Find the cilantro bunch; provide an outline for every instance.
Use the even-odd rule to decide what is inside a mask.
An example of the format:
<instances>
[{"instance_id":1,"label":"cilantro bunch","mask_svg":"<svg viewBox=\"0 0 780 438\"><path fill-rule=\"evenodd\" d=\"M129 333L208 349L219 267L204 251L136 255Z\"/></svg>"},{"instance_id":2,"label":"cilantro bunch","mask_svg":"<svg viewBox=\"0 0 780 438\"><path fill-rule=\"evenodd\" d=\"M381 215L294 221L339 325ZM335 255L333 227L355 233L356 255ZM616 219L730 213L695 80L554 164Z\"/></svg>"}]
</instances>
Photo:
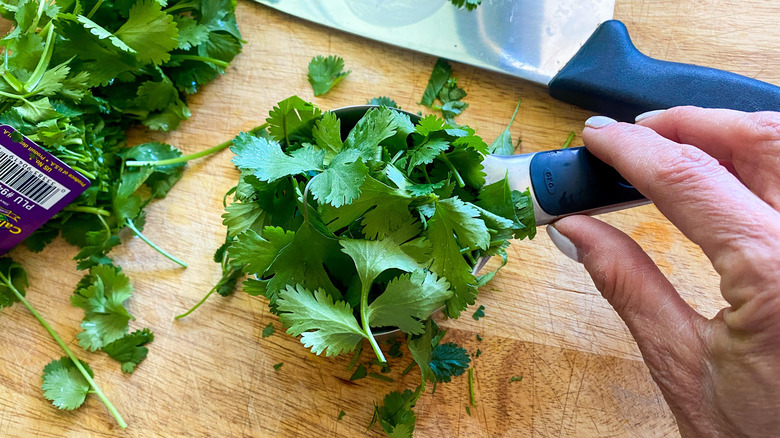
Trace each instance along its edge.
<instances>
[{"instance_id":1,"label":"cilantro bunch","mask_svg":"<svg viewBox=\"0 0 780 438\"><path fill-rule=\"evenodd\" d=\"M241 49L242 40L234 16L235 0L188 0L164 2L149 0L104 1L100 0L13 0L0 4L0 15L13 22L13 30L0 40L3 56L0 71L0 123L12 126L90 180L91 187L73 203L27 239L26 245L34 251L40 251L60 233L68 242L82 248L76 257L80 269L111 262L106 253L120 243L118 232L126 227L147 241L141 233L145 222L144 207L153 199L164 197L184 172L183 162L157 167L135 165L134 161L155 161L182 157L178 149L162 143L149 143L126 148L125 132L132 124L141 123L152 129L169 131L191 115L185 98L219 75Z\"/></svg>"},{"instance_id":2,"label":"cilantro bunch","mask_svg":"<svg viewBox=\"0 0 780 438\"><path fill-rule=\"evenodd\" d=\"M336 355L353 351L365 338L381 363L386 360L372 332L396 326L413 340L427 336L428 343L415 357L427 377L434 378L430 367L431 341L436 335L426 321L440 307L453 319L475 301L478 287L491 279L495 272L479 275L473 273L479 258L505 254L509 239L534 236L535 230L529 194L510 190L506 179L486 185L481 161L489 146L469 127L454 127L434 115L421 118L386 107L324 113L312 104L294 96L279 103L269 114L267 132L240 134L233 140L234 163L241 172L238 184L231 192L234 198L223 216L228 238L220 252L224 278L234 278L237 268L252 276L242 284L249 294L265 296L289 333L297 337L316 354Z\"/></svg>"},{"instance_id":3,"label":"cilantro bunch","mask_svg":"<svg viewBox=\"0 0 780 438\"><path fill-rule=\"evenodd\" d=\"M60 234L66 241L79 247L77 268L91 270L78 285L70 301L85 312L78 344L91 351L100 349L121 363L122 371L130 373L146 356L153 335L147 328L129 333L128 322L133 318L123 304L133 292L129 280L106 254L120 243L119 232L126 227L158 251L183 266L187 266L152 243L141 233L145 223L145 206L154 199L164 198L183 173L186 161L220 149L216 148L184 158L179 150L164 143L147 143L131 147L126 146L125 131L138 122L153 130L170 131L190 116L186 97L219 76L240 51L243 42L235 20L235 0L185 0L173 1L143 0L10 0L0 3L0 16L12 22L12 30L0 40L2 59L0 66L0 123L16 128L16 135L23 134L90 180L90 188L25 241L26 246L37 253ZM80 407L89 393L97 394L123 429L127 425L94 381L92 370L75 354L24 297L28 279L23 267L9 258L0 258L0 309L22 301L67 354L44 367L43 394L62 410Z\"/></svg>"}]
</instances>

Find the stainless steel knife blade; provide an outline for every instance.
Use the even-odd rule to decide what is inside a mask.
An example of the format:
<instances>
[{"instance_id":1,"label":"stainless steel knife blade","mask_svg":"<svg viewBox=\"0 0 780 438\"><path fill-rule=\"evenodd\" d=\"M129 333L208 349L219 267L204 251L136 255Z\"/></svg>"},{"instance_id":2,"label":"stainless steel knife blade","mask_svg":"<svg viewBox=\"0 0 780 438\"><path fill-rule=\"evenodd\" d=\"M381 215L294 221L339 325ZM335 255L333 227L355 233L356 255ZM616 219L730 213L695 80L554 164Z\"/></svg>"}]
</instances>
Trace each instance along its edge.
<instances>
[{"instance_id":1,"label":"stainless steel knife blade","mask_svg":"<svg viewBox=\"0 0 780 438\"><path fill-rule=\"evenodd\" d=\"M300 18L382 42L508 74L541 84L546 86L555 75L573 56L601 23L612 18L615 0L485 0L475 11L459 10L447 0L255 0L260 3Z\"/></svg>"}]
</instances>

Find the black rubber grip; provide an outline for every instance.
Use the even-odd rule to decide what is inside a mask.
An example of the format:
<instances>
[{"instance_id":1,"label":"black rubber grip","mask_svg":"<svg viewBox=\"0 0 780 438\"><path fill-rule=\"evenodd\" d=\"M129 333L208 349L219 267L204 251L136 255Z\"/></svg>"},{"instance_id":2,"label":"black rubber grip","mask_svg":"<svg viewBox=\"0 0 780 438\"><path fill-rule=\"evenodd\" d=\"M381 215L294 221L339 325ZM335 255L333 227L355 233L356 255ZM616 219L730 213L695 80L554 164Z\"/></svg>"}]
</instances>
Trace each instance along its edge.
<instances>
[{"instance_id":1,"label":"black rubber grip","mask_svg":"<svg viewBox=\"0 0 780 438\"><path fill-rule=\"evenodd\" d=\"M657 60L641 54L632 43L625 25L614 19L601 24L579 51L549 83L549 92L552 97L623 121L633 121L637 115L650 110L664 109L684 105L691 105L709 108L725 108L750 112L766 110L771 111L780 111L780 87L733 73L705 67Z\"/></svg>"},{"instance_id":2,"label":"black rubber grip","mask_svg":"<svg viewBox=\"0 0 780 438\"><path fill-rule=\"evenodd\" d=\"M530 172L533 189L540 207L550 215L557 216L585 212L613 205L644 199L640 192L628 183L616 170L594 156L584 147L540 152L534 155L530 163Z\"/></svg>"}]
</instances>

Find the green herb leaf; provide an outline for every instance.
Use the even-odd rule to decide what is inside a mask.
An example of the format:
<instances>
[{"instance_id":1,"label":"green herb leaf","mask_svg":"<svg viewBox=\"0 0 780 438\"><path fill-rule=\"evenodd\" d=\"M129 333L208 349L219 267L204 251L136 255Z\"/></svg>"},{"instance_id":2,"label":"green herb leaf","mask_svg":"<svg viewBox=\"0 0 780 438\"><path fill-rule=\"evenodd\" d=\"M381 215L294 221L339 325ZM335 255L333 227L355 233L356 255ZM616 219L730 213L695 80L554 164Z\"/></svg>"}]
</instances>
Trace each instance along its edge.
<instances>
[{"instance_id":1,"label":"green herb leaf","mask_svg":"<svg viewBox=\"0 0 780 438\"><path fill-rule=\"evenodd\" d=\"M77 335L79 345L90 351L95 351L123 337L128 330L128 324L132 317L123 304L132 294L133 290L128 277L120 272L118 268L107 266L99 265L93 267L88 275L84 277L71 297L71 303L76 307L82 308L85 312L85 316L81 326L83 331Z\"/></svg>"},{"instance_id":2,"label":"green herb leaf","mask_svg":"<svg viewBox=\"0 0 780 438\"><path fill-rule=\"evenodd\" d=\"M301 342L314 353L318 355L325 352L326 356L331 356L352 351L365 335L359 326L349 305L342 301L334 301L323 289L318 289L313 293L300 286L288 286L285 290L281 291L277 303L280 320L288 328L287 332L294 336L302 335Z\"/></svg>"},{"instance_id":3,"label":"green herb leaf","mask_svg":"<svg viewBox=\"0 0 780 438\"><path fill-rule=\"evenodd\" d=\"M387 286L384 292L371 303L367 311L368 318L372 326L380 327L385 326L394 326L406 333L419 334L424 331L424 324L420 321L427 318L436 310L443 305L445 301L451 297L453 292L449 289L449 285L444 278L438 278L435 273L418 271L402 275L392 280Z\"/></svg>"},{"instance_id":4,"label":"green herb leaf","mask_svg":"<svg viewBox=\"0 0 780 438\"><path fill-rule=\"evenodd\" d=\"M272 322L269 322L267 326L262 330L262 335L261 333L262 338L266 338L274 334L275 330L274 326Z\"/></svg>"},{"instance_id":5,"label":"green herb leaf","mask_svg":"<svg viewBox=\"0 0 780 438\"><path fill-rule=\"evenodd\" d=\"M439 58L435 64L427 85L420 103L430 108L449 78L452 73L452 68L446 60Z\"/></svg>"},{"instance_id":6,"label":"green herb leaf","mask_svg":"<svg viewBox=\"0 0 780 438\"><path fill-rule=\"evenodd\" d=\"M8 257L0 258L0 274L4 277L2 282L0 282L0 309L12 306L15 302L19 302L19 300L10 288L14 287L21 295L25 295L28 284L27 274L23 267Z\"/></svg>"},{"instance_id":7,"label":"green herb leaf","mask_svg":"<svg viewBox=\"0 0 780 438\"><path fill-rule=\"evenodd\" d=\"M485 316L484 309L485 311L485 307L484 305L480 305L478 309L474 312L472 316L474 320L479 320L480 318Z\"/></svg>"},{"instance_id":8,"label":"green herb leaf","mask_svg":"<svg viewBox=\"0 0 780 438\"><path fill-rule=\"evenodd\" d=\"M330 91L330 89L352 72L348 71L344 72L344 60L340 57L332 55L327 57L319 56L314 57L309 64L308 69L308 79L313 88L314 96L320 96Z\"/></svg>"},{"instance_id":9,"label":"green herb leaf","mask_svg":"<svg viewBox=\"0 0 780 438\"><path fill-rule=\"evenodd\" d=\"M52 361L44 367L42 388L44 392L44 397L52 402L57 408L65 410L72 410L80 407L84 402L91 389L90 385L71 360L67 356L63 356L61 359ZM80 361L82 366L86 369L90 376L95 375L86 362Z\"/></svg>"},{"instance_id":10,"label":"green herb leaf","mask_svg":"<svg viewBox=\"0 0 780 438\"><path fill-rule=\"evenodd\" d=\"M122 337L102 347L104 352L114 359L121 363L121 368L124 373L132 373L135 369L137 365L145 359L148 353L148 348L144 346L154 340L154 335L148 328L141 330L137 330Z\"/></svg>"},{"instance_id":11,"label":"green herb leaf","mask_svg":"<svg viewBox=\"0 0 780 438\"><path fill-rule=\"evenodd\" d=\"M436 346L433 350L430 363L430 367L437 382L449 382L451 378L463 374L468 368L470 361L471 361L465 349L454 343L450 342Z\"/></svg>"}]
</instances>

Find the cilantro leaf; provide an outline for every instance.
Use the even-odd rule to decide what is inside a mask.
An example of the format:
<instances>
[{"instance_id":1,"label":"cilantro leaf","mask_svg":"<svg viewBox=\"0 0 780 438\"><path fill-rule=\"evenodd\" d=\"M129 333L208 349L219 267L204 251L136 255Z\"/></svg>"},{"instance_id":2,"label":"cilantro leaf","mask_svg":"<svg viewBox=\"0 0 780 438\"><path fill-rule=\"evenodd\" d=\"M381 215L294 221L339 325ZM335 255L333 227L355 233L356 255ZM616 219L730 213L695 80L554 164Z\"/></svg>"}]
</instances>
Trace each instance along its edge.
<instances>
[{"instance_id":1,"label":"cilantro leaf","mask_svg":"<svg viewBox=\"0 0 780 438\"><path fill-rule=\"evenodd\" d=\"M326 356L332 356L353 351L357 345L365 336L358 324L349 305L342 301L336 301L323 290L318 289L313 293L299 285L295 287L289 286L280 292L277 302L280 320L288 328L287 332L295 336L302 335L301 342L314 353L318 355L325 352Z\"/></svg>"},{"instance_id":2,"label":"cilantro leaf","mask_svg":"<svg viewBox=\"0 0 780 438\"><path fill-rule=\"evenodd\" d=\"M130 53L134 53L137 51L126 44L125 42L118 38L112 33L90 19L82 15L77 16L77 21L81 23L88 31L100 39L104 39L108 41L116 47L123 51Z\"/></svg>"},{"instance_id":3,"label":"cilantro leaf","mask_svg":"<svg viewBox=\"0 0 780 438\"><path fill-rule=\"evenodd\" d=\"M157 65L166 62L170 59L170 51L178 47L178 30L172 15L163 12L160 3L154 0L139 0L130 9L128 19L116 32L116 36L134 50L139 61L153 63Z\"/></svg>"},{"instance_id":4,"label":"cilantro leaf","mask_svg":"<svg viewBox=\"0 0 780 438\"><path fill-rule=\"evenodd\" d=\"M383 238L406 223L411 222L413 218L409 210L413 198L404 191L392 188L368 175L360 189L361 195L350 203L336 208L326 205L321 205L319 209L323 220L331 231L336 231L345 227L362 217L363 233L369 239Z\"/></svg>"},{"instance_id":5,"label":"cilantro leaf","mask_svg":"<svg viewBox=\"0 0 780 438\"><path fill-rule=\"evenodd\" d=\"M427 85L420 103L421 104L430 108L449 78L452 73L452 68L446 60L439 58L435 64Z\"/></svg>"},{"instance_id":6,"label":"cilantro leaf","mask_svg":"<svg viewBox=\"0 0 780 438\"><path fill-rule=\"evenodd\" d=\"M120 272L118 268L107 266L99 265L91 268L89 273L82 281L71 297L71 303L76 307L82 308L85 312L85 316L81 325L83 331L77 335L79 345L90 351L102 348L108 344L121 338L127 333L129 320L133 318L124 306L124 302L131 297L133 290L128 277Z\"/></svg>"},{"instance_id":7,"label":"cilantro leaf","mask_svg":"<svg viewBox=\"0 0 780 438\"><path fill-rule=\"evenodd\" d=\"M267 221L267 213L260 206L257 202L240 202L238 203L232 203L225 208L226 213L222 215L223 223L227 228L229 237L233 237L250 229L256 232L261 232L265 226Z\"/></svg>"},{"instance_id":8,"label":"cilantro leaf","mask_svg":"<svg viewBox=\"0 0 780 438\"><path fill-rule=\"evenodd\" d=\"M375 404L374 415L369 427L378 421L389 437L398 438L412 438L414 430L416 419L413 409L421 394L423 386L421 385L414 391L407 389L403 393L394 391L386 395L381 406Z\"/></svg>"},{"instance_id":9,"label":"cilantro leaf","mask_svg":"<svg viewBox=\"0 0 780 438\"><path fill-rule=\"evenodd\" d=\"M427 140L415 147L410 153L408 166L410 173L413 167L423 164L428 164L434 162L432 161L451 146L448 140L443 138L432 138Z\"/></svg>"},{"instance_id":10,"label":"cilantro leaf","mask_svg":"<svg viewBox=\"0 0 780 438\"><path fill-rule=\"evenodd\" d=\"M193 18L182 15L178 15L173 18L178 30L178 44L177 49L188 50L207 41L210 33L208 26L200 24Z\"/></svg>"},{"instance_id":11,"label":"cilantro leaf","mask_svg":"<svg viewBox=\"0 0 780 438\"><path fill-rule=\"evenodd\" d=\"M315 123L322 113L317 107L310 103L303 100L297 96L292 96L280 102L269 113L269 117L265 120L269 125L268 131L273 139L280 142L284 141L288 148L292 142L301 141L308 141Z\"/></svg>"},{"instance_id":12,"label":"cilantro leaf","mask_svg":"<svg viewBox=\"0 0 780 438\"><path fill-rule=\"evenodd\" d=\"M322 116L315 124L312 130L312 136L315 141L318 148L326 151L324 161L327 165L335 156L341 152L344 146L341 137L341 121L331 112L325 112Z\"/></svg>"},{"instance_id":13,"label":"cilantro leaf","mask_svg":"<svg viewBox=\"0 0 780 438\"><path fill-rule=\"evenodd\" d=\"M9 257L2 257L0 260L0 285L0 309L11 306L19 300L10 287L14 288L23 296L25 295L27 286L29 285L26 271L19 263L15 262Z\"/></svg>"},{"instance_id":14,"label":"cilantro leaf","mask_svg":"<svg viewBox=\"0 0 780 438\"><path fill-rule=\"evenodd\" d=\"M384 96L376 97L367 100L366 104L370 105L385 106L391 108L401 109L399 105L392 99Z\"/></svg>"},{"instance_id":15,"label":"cilantro leaf","mask_svg":"<svg viewBox=\"0 0 780 438\"><path fill-rule=\"evenodd\" d=\"M454 343L450 342L436 346L433 350L430 365L432 371L435 377L437 382L450 382L451 378L457 376L462 375L468 368L470 361L471 361L466 350Z\"/></svg>"},{"instance_id":16,"label":"cilantro leaf","mask_svg":"<svg viewBox=\"0 0 780 438\"><path fill-rule=\"evenodd\" d=\"M314 96L319 96L327 93L334 86L348 75L351 71L343 71L344 67L344 60L340 57L332 55L327 57L319 56L314 57L310 62L308 68L308 79L313 88Z\"/></svg>"},{"instance_id":17,"label":"cilantro leaf","mask_svg":"<svg viewBox=\"0 0 780 438\"><path fill-rule=\"evenodd\" d=\"M427 381L433 382L437 381L430 365L434 344L439 342L434 340L434 336L440 332L438 325L430 319L425 320L425 326L424 330L421 334L415 335L410 334L407 340L407 346L414 360L420 368L423 383Z\"/></svg>"},{"instance_id":18,"label":"cilantro leaf","mask_svg":"<svg viewBox=\"0 0 780 438\"><path fill-rule=\"evenodd\" d=\"M434 273L417 270L409 274L402 275L392 280L387 286L384 292L371 303L367 311L368 318L372 326L394 326L406 333L419 334L424 331L424 324L420 321L427 318L436 310L444 304L452 295L449 285L444 278L438 278Z\"/></svg>"},{"instance_id":19,"label":"cilantro leaf","mask_svg":"<svg viewBox=\"0 0 780 438\"><path fill-rule=\"evenodd\" d=\"M61 359L52 361L44 367L42 388L44 392L44 397L52 402L57 408L65 410L72 410L81 406L92 388L85 378L76 367L72 360L67 356L63 356ZM90 376L95 375L86 362L80 361L83 366Z\"/></svg>"},{"instance_id":20,"label":"cilantro leaf","mask_svg":"<svg viewBox=\"0 0 780 438\"><path fill-rule=\"evenodd\" d=\"M409 255L405 252L401 246L391 239L385 239L377 241L352 239L341 239L340 243L344 252L350 256L354 262L361 282L365 288L370 287L371 283L383 272L389 269L397 269L408 272L419 270L421 266ZM380 302L380 310L382 305Z\"/></svg>"},{"instance_id":21,"label":"cilantro leaf","mask_svg":"<svg viewBox=\"0 0 780 438\"><path fill-rule=\"evenodd\" d=\"M325 171L311 179L309 188L315 199L323 203L327 203L337 207L352 203L360 194L360 188L368 174L368 168L363 162L359 152L353 148L341 152L334 156Z\"/></svg>"},{"instance_id":22,"label":"cilantro leaf","mask_svg":"<svg viewBox=\"0 0 780 438\"><path fill-rule=\"evenodd\" d=\"M490 154L503 155L510 155L514 154L515 147L511 135L510 129L514 121L520 106L521 101L519 101L511 118L507 127L490 145L488 149Z\"/></svg>"},{"instance_id":23,"label":"cilantro leaf","mask_svg":"<svg viewBox=\"0 0 780 438\"><path fill-rule=\"evenodd\" d=\"M296 233L292 231L286 231L279 227L266 227L263 231L263 236L251 229L240 234L229 250L229 256L236 263L246 266L245 271L249 273L262 275L284 249L293 242Z\"/></svg>"},{"instance_id":24,"label":"cilantro leaf","mask_svg":"<svg viewBox=\"0 0 780 438\"><path fill-rule=\"evenodd\" d=\"M102 350L112 358L120 362L122 371L126 373L132 373L135 369L137 365L145 359L148 353L148 348L144 346L154 340L154 335L149 329L145 328L125 335L123 337L103 346Z\"/></svg>"},{"instance_id":25,"label":"cilantro leaf","mask_svg":"<svg viewBox=\"0 0 780 438\"><path fill-rule=\"evenodd\" d=\"M490 236L484 222L478 218L479 212L476 208L454 197L436 202L436 210L428 223L428 228L424 233L431 243L433 249L431 255L432 260L431 269L435 272L449 281L454 291L454 295L447 302L447 315L455 319L469 304L474 304L477 295L476 280L470 267L461 254L461 247L473 250L480 249L485 249L489 246ZM453 239L453 235L457 236L457 240Z\"/></svg>"},{"instance_id":26,"label":"cilantro leaf","mask_svg":"<svg viewBox=\"0 0 780 438\"><path fill-rule=\"evenodd\" d=\"M294 175L315 170L321 171L322 169L325 152L309 146L295 150L289 155L282 151L282 147L278 142L260 137L253 136L242 132L233 142L231 149L236 155L232 161L240 169L251 169L256 177L262 181L274 181L285 176Z\"/></svg>"},{"instance_id":27,"label":"cilantro leaf","mask_svg":"<svg viewBox=\"0 0 780 438\"><path fill-rule=\"evenodd\" d=\"M478 309L474 312L472 316L474 320L479 320L480 318L485 316L484 309L485 311L485 307L484 305L480 305Z\"/></svg>"},{"instance_id":28,"label":"cilantro leaf","mask_svg":"<svg viewBox=\"0 0 780 438\"><path fill-rule=\"evenodd\" d=\"M346 258L340 251L340 247L335 236L329 235L305 221L297 231L285 231L279 228L273 231L273 235L269 235L270 227L265 228L263 238L257 239L251 230L237 237L237 242L233 244L229 251L230 257L234 259L234 263L247 265L243 270L249 274L256 274L264 279L254 282L250 282L257 292L263 294L269 299L272 309L276 308L277 294L288 285L300 285L311 289L322 288L335 297L340 297L341 293L331 280L325 265L330 266L331 271L347 263Z\"/></svg>"},{"instance_id":29,"label":"cilantro leaf","mask_svg":"<svg viewBox=\"0 0 780 438\"><path fill-rule=\"evenodd\" d=\"M365 160L380 160L382 151L380 144L383 140L387 139L395 135L398 128L396 114L394 110L384 107L378 108L370 108L349 133L344 143L344 148L354 148L360 151Z\"/></svg>"},{"instance_id":30,"label":"cilantro leaf","mask_svg":"<svg viewBox=\"0 0 780 438\"><path fill-rule=\"evenodd\" d=\"M269 322L267 326L262 330L262 338L265 338L270 336L274 334L275 330L274 326L272 322Z\"/></svg>"}]
</instances>

